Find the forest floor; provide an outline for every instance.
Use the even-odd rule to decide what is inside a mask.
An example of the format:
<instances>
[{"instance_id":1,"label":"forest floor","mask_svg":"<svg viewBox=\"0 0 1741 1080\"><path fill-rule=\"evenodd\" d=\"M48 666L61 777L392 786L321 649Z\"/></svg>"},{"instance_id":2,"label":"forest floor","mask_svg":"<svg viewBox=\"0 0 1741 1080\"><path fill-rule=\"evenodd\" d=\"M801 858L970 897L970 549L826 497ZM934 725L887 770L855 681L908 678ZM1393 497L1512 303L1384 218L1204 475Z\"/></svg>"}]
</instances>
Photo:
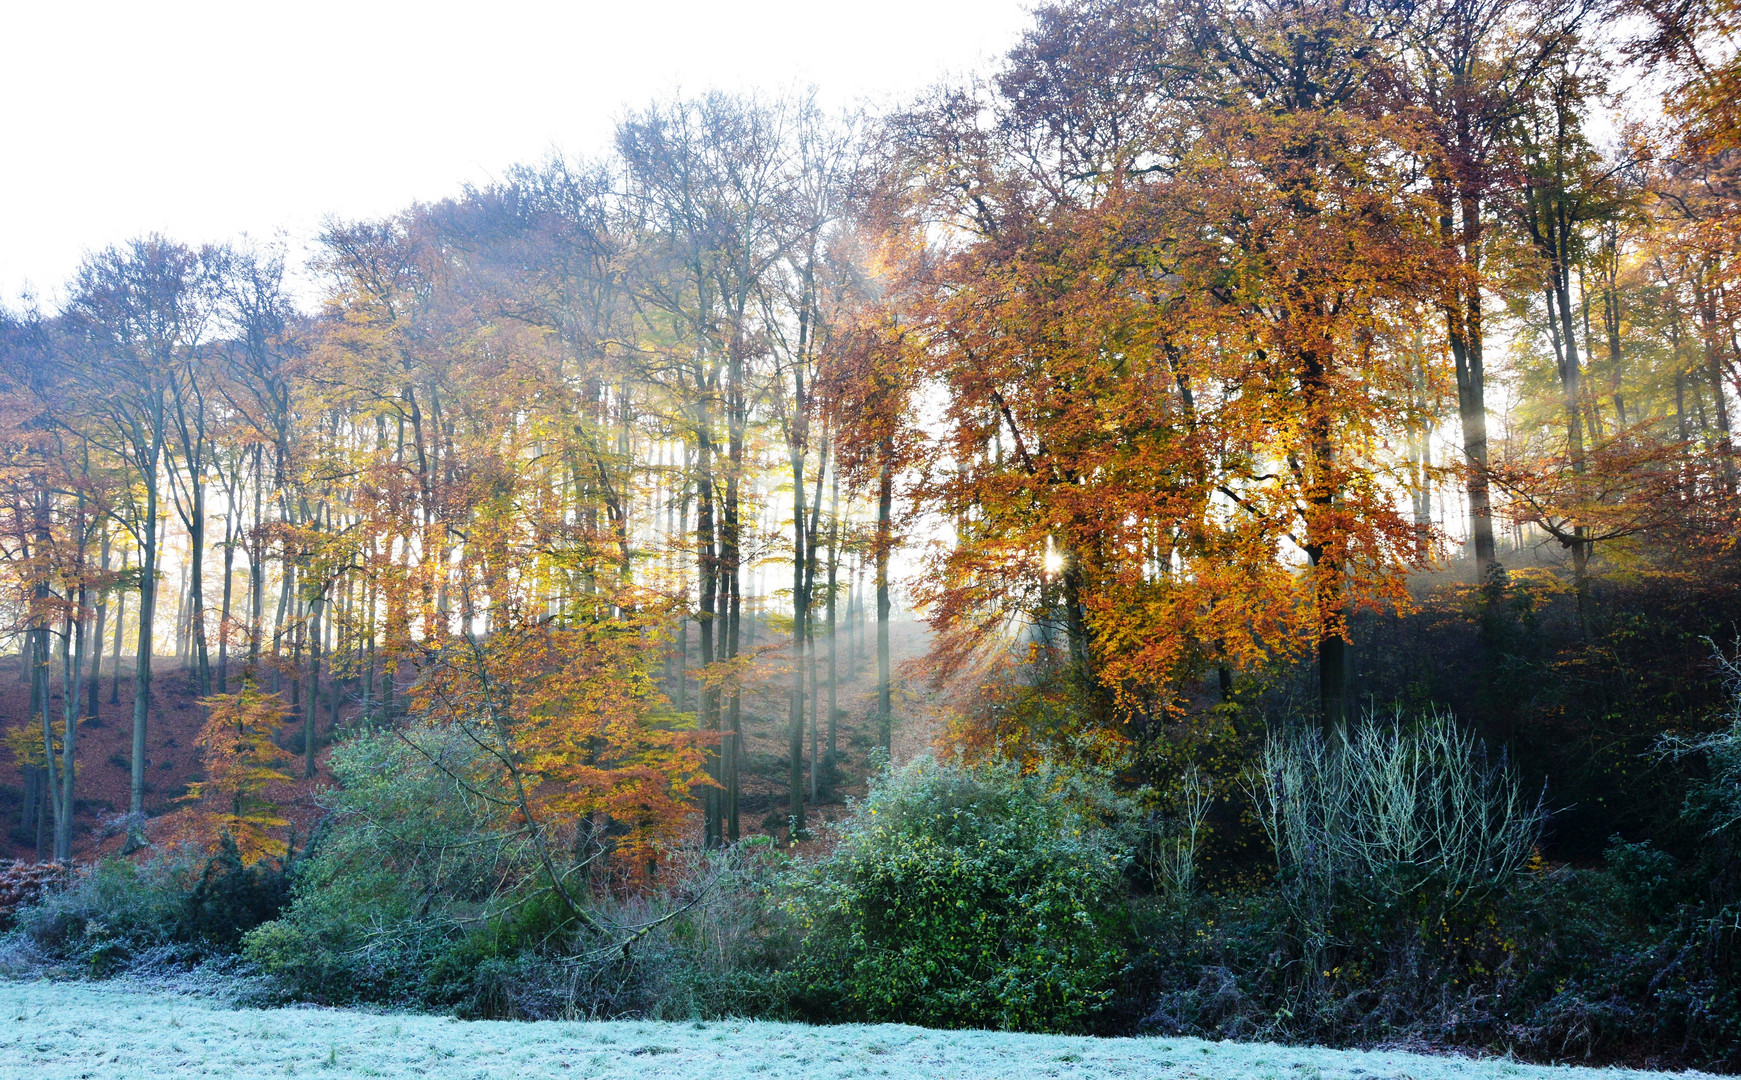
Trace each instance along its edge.
<instances>
[{"instance_id":1,"label":"forest floor","mask_svg":"<svg viewBox=\"0 0 1741 1080\"><path fill-rule=\"evenodd\" d=\"M769 651L746 678L742 696L743 761L740 776L740 835L777 834L787 825L789 712L791 673L789 653L780 647ZM819 775L818 799L808 801L806 829L814 839L799 846L805 853L827 839L825 826L845 813L845 800L865 794L872 750L876 747L874 625L862 637L863 648L855 650L843 630L838 658L836 771L831 784ZM923 664L931 640L925 626L910 620L891 623L891 655L893 674L891 756L898 765L930 750L943 730L943 698L928 691ZM826 757L826 718L818 731L818 757ZM826 682L820 683L818 714L826 714ZM826 648L822 649L822 679L826 679ZM806 761L812 755L809 733L805 742Z\"/></svg>"},{"instance_id":2,"label":"forest floor","mask_svg":"<svg viewBox=\"0 0 1741 1080\"><path fill-rule=\"evenodd\" d=\"M786 823L788 713L791 672L787 637L762 631L762 655L745 682L742 709L744 744L740 820L742 836L781 831ZM123 840L119 819L128 806L133 680L125 673L117 684L107 663L101 681L97 722L78 726L74 857L81 860L118 849ZM187 809L179 800L205 772L195 743L205 717L188 671L173 657L158 657L147 727L146 833L155 844L173 840ZM844 810L844 798L863 794L875 737L874 623L854 638L843 627L837 664L837 774L834 784L822 783L806 823L814 837ZM928 750L941 730L941 703L926 691L921 665L930 641L924 625L906 619L891 623L891 654L895 667L893 757L898 764ZM23 827L25 782L13 754L0 747L0 859L33 860L48 831ZM321 814L314 794L329 781L323 746L315 779L276 786L269 793L303 838ZM19 657L0 657L0 734L25 725L41 730L29 715L29 687L21 677ZM278 743L300 754L300 721L287 720ZM341 693L340 725L356 717L361 703ZM330 740L330 712L323 701L318 723L321 742ZM61 713L58 671L51 677L53 716ZM123 673L132 671L132 657L122 657ZM693 677L685 704L694 708ZM825 750L826 719L818 739ZM692 640L691 657L700 650Z\"/></svg>"},{"instance_id":3,"label":"forest floor","mask_svg":"<svg viewBox=\"0 0 1741 1080\"><path fill-rule=\"evenodd\" d=\"M132 677L115 680L107 663L100 683L96 721L80 723L76 747L74 856L83 859L121 843L118 818L128 810L133 696ZM188 676L173 657L157 657L147 724L147 765L144 803L147 815L158 819L173 812L192 781L202 778L203 768L195 741L204 723L204 711ZM23 826L25 783L14 754L0 749L0 858L36 859L38 830ZM19 656L0 657L0 732L27 726L40 747L40 722L30 717L30 690L22 674ZM58 722L61 712L60 676L57 668L51 678L51 713ZM131 671L133 660L129 656L122 660L123 671ZM300 790L285 801L297 802Z\"/></svg>"},{"instance_id":4,"label":"forest floor","mask_svg":"<svg viewBox=\"0 0 1741 1080\"><path fill-rule=\"evenodd\" d=\"M893 1078L1140 1078L1154 1080L1618 1080L1675 1075L1631 1070L1525 1065L1506 1060L1424 1055L1399 1051L1349 1051L1166 1038L1103 1038L931 1030L897 1025L810 1026L761 1022L499 1022L311 1008L237 1009L218 999L122 983L0 982L0 1077L42 1080L272 1076L426 1078L659 1078L666 1080Z\"/></svg>"}]
</instances>

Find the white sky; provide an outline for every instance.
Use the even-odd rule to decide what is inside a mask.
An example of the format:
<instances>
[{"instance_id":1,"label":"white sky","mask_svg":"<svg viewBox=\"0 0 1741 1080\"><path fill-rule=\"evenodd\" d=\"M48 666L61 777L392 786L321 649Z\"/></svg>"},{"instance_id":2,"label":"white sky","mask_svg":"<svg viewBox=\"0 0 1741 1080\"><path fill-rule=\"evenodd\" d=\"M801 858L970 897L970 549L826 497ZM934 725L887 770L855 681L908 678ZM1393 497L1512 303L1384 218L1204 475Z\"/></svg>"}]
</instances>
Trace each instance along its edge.
<instances>
[{"instance_id":1,"label":"white sky","mask_svg":"<svg viewBox=\"0 0 1741 1080\"><path fill-rule=\"evenodd\" d=\"M27 286L49 305L86 251L155 230L192 244L285 231L295 257L324 215L375 216L500 175L509 164L539 159L554 146L581 155L603 151L619 113L674 90L817 87L830 105L899 98L951 74L976 69L1012 45L1028 20L1025 0L715 0L546 0L500 0L462 5L435 0L336 0L99 3L76 0L0 0L0 302L14 303Z\"/></svg>"}]
</instances>

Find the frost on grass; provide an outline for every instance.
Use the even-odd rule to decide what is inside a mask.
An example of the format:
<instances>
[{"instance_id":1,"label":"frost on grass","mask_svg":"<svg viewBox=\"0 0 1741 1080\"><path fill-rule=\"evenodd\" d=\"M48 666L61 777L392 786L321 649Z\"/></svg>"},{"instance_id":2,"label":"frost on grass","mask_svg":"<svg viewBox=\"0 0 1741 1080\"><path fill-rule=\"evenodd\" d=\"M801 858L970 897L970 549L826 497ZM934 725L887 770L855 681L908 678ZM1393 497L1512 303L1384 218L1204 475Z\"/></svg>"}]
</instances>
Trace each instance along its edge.
<instances>
[{"instance_id":1,"label":"frost on grass","mask_svg":"<svg viewBox=\"0 0 1741 1080\"><path fill-rule=\"evenodd\" d=\"M0 982L0 1076L43 1080L214 1077L417 1077L486 1080L533 1077L650 1078L677 1080L885 1077L970 1079L1123 1077L1168 1080L1624 1080L1669 1074L1538 1066L1382 1051L1358 1052L1164 1038L1111 1039L932 1030L891 1025L818 1027L758 1022L463 1022L436 1016L379 1014L307 1008L233 1009L212 998L112 984Z\"/></svg>"}]
</instances>

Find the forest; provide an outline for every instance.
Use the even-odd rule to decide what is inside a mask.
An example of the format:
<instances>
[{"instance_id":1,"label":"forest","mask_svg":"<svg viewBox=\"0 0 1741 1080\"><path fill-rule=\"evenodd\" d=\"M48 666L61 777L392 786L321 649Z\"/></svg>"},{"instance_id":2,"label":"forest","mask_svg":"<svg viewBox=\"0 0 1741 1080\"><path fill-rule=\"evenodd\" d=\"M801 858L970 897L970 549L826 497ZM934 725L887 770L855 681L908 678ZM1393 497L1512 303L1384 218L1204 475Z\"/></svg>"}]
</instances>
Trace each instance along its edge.
<instances>
[{"instance_id":1,"label":"forest","mask_svg":"<svg viewBox=\"0 0 1741 1080\"><path fill-rule=\"evenodd\" d=\"M148 234L90 253L50 302L26 297L0 310L0 857L0 976L219 971L266 1000L383 1005L491 1018L745 1018L1460 1049L1541 1061L1741 1069L1741 571L1734 421L1741 379L1741 6L1722 0L1067 0L1043 5L995 64L886 109L829 110L813 92L676 94L624 109L610 145L511 167L499 180L375 219L328 218L305 260L280 240L197 245Z\"/></svg>"}]
</instances>

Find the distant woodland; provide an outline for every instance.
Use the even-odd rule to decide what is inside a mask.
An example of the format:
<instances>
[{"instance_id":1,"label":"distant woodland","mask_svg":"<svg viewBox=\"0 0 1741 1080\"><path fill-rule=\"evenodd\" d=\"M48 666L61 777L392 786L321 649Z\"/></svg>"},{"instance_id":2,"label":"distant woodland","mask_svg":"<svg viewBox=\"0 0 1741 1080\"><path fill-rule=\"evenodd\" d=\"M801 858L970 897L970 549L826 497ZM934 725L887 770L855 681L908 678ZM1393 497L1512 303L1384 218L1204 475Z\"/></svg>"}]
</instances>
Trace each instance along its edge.
<instances>
[{"instance_id":1,"label":"distant woodland","mask_svg":"<svg viewBox=\"0 0 1741 1080\"><path fill-rule=\"evenodd\" d=\"M302 269L282 244L189 245L151 234L91 254L60 291L0 313L0 628L15 660L0 675L0 714L17 781L0 793L15 855L94 867L55 878L21 931L41 954L97 964L76 922L143 895L185 914L148 923L189 962L235 950L308 999L409 1001L483 1015L716 1014L1471 1045L1532 1055L1736 1066L1741 583L1733 409L1741 405L1741 19L1733 1L1075 0L1045 7L995 68L879 114L824 111L810 95L671 97L625 112L608 149L510 168L501 181L377 220L328 220Z\"/></svg>"}]
</instances>

